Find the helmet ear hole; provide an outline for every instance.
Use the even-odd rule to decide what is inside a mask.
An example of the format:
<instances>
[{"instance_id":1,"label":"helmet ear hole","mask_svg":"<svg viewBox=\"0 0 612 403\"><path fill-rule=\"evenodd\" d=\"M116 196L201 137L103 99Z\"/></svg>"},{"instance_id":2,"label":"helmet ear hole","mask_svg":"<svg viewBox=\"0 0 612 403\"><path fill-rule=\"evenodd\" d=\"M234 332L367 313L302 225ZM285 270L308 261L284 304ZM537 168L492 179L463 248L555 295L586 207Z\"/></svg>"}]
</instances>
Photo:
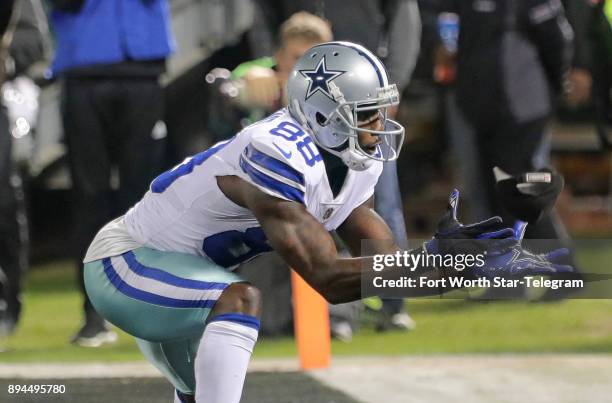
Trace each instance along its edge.
<instances>
[{"instance_id":1,"label":"helmet ear hole","mask_svg":"<svg viewBox=\"0 0 612 403\"><path fill-rule=\"evenodd\" d=\"M320 112L316 112L315 116L316 118L317 123L322 126L326 124L327 120L327 118L322 114Z\"/></svg>"}]
</instances>

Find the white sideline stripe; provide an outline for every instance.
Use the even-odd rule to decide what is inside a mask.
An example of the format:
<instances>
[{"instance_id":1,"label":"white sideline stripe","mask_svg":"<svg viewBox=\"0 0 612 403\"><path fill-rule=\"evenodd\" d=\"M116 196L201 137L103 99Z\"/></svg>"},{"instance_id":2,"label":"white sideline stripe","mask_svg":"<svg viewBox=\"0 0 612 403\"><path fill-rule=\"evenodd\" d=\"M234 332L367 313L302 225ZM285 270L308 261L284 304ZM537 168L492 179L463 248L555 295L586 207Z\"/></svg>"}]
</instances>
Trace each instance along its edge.
<instances>
[{"instance_id":1,"label":"white sideline stripe","mask_svg":"<svg viewBox=\"0 0 612 403\"><path fill-rule=\"evenodd\" d=\"M121 279L129 285L135 288L154 294L175 299L196 301L205 300L217 300L221 294L223 290L201 290L184 288L175 286L156 280L141 276L129 269L128 265L122 257L118 256L111 258L111 262L115 270Z\"/></svg>"},{"instance_id":2,"label":"white sideline stripe","mask_svg":"<svg viewBox=\"0 0 612 403\"><path fill-rule=\"evenodd\" d=\"M0 364L0 379L16 378L23 379L55 379L84 378L140 378L163 377L159 371L151 364L145 361L139 362L111 363L50 363L14 364ZM258 359L252 361L249 366L249 372L257 371L272 372L288 372L300 370L297 359Z\"/></svg>"},{"instance_id":3,"label":"white sideline stripe","mask_svg":"<svg viewBox=\"0 0 612 403\"><path fill-rule=\"evenodd\" d=\"M548 403L611 402L612 388L610 377L612 370L612 354L574 354L529 354L443 355L391 357L359 357L343 358L341 362L334 360L334 365L329 369L313 372L312 376L321 382L338 389L364 403L403 403L412 402L445 403L456 401L474 403L523 403L527 402Z\"/></svg>"},{"instance_id":4,"label":"white sideline stripe","mask_svg":"<svg viewBox=\"0 0 612 403\"><path fill-rule=\"evenodd\" d=\"M145 362L138 363L108 363L68 364L0 364L0 378L47 379L88 378L98 378L131 377L137 378L146 377L161 377L161 373L153 366Z\"/></svg>"},{"instance_id":5,"label":"white sideline stripe","mask_svg":"<svg viewBox=\"0 0 612 403\"><path fill-rule=\"evenodd\" d=\"M443 355L390 357L376 356L335 358L331 368L309 373L323 383L338 389L364 403L401 403L412 402L445 403L456 401L475 403L522 403L527 402L550 403L609 402L612 395L612 384L609 377L612 372L612 354L477 354L473 355ZM0 378L45 379L82 378L139 377L162 377L154 367L145 361L120 363L32 364L0 364ZM294 371L298 369L297 358L285 359L256 359L251 362L248 371Z\"/></svg>"}]
</instances>

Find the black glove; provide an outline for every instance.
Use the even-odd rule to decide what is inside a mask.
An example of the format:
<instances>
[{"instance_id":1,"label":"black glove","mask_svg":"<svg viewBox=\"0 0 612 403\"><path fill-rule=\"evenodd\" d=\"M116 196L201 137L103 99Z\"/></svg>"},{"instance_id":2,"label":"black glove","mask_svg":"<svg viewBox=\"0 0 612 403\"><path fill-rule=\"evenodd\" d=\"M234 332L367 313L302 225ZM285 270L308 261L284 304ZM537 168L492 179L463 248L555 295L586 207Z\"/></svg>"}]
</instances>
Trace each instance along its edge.
<instances>
[{"instance_id":1,"label":"black glove","mask_svg":"<svg viewBox=\"0 0 612 403\"><path fill-rule=\"evenodd\" d=\"M85 0L50 0L54 8L55 8L61 11L73 13L78 13L81 9L85 2Z\"/></svg>"},{"instance_id":2,"label":"black glove","mask_svg":"<svg viewBox=\"0 0 612 403\"><path fill-rule=\"evenodd\" d=\"M512 176L503 171L498 167L493 168L496 181L496 188L498 197L501 204L511 215L520 220L531 223L535 223L545 214L551 211L564 185L564 180L563 176L552 170L547 168L534 172L529 172L518 175Z\"/></svg>"},{"instance_id":3,"label":"black glove","mask_svg":"<svg viewBox=\"0 0 612 403\"><path fill-rule=\"evenodd\" d=\"M477 254L482 253L489 248L493 241L499 249L505 244L510 247L514 232L512 228L504 227L502 219L498 216L476 223L464 225L458 221L457 214L459 199L459 191L455 189L449 197L449 203L446 212L440 220L438 224L437 231L432 239L424 244L424 247L427 252L433 254Z\"/></svg>"}]
</instances>

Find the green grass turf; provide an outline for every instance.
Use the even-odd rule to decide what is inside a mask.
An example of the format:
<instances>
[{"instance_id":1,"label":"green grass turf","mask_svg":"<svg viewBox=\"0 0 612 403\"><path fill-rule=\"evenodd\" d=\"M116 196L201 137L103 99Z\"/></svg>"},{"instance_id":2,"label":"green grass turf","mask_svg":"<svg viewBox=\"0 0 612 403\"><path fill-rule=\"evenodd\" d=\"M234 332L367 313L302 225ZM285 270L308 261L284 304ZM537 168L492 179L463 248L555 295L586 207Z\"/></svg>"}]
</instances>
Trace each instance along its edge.
<instances>
[{"instance_id":1,"label":"green grass turf","mask_svg":"<svg viewBox=\"0 0 612 403\"><path fill-rule=\"evenodd\" d=\"M333 342L333 355L476 353L598 352L612 353L612 300L570 300L557 303L534 303L513 301L493 303L471 303L460 300L439 300L424 299L408 301L409 310L419 327L410 333L393 333L377 334L368 329L362 329L350 343ZM117 344L96 349L74 347L67 342L80 323L80 298L75 286L72 267L65 262L56 262L35 267L28 277L22 321L16 333L8 339L0 342L8 350L0 354L0 362L122 361L142 359L132 338L121 332ZM612 245L609 240L606 245L582 247L579 252L581 267L591 272L603 267L609 267L612 260ZM255 357L280 357L295 356L296 352L292 338L260 340L256 348Z\"/></svg>"}]
</instances>

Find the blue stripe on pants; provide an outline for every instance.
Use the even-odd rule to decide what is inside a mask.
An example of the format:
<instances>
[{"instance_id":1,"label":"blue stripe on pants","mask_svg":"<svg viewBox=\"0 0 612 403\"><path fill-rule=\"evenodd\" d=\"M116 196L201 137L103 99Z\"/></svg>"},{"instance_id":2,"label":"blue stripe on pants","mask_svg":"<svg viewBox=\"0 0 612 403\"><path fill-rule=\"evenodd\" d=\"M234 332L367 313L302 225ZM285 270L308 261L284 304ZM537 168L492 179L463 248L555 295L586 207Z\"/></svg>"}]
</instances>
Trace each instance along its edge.
<instances>
[{"instance_id":1,"label":"blue stripe on pants","mask_svg":"<svg viewBox=\"0 0 612 403\"><path fill-rule=\"evenodd\" d=\"M124 281L115 270L111 262L110 258L103 259L104 270L109 281L122 293L132 298L153 304L167 307L180 308L212 308L216 302L216 300L184 300L165 297L141 290L131 286Z\"/></svg>"}]
</instances>

